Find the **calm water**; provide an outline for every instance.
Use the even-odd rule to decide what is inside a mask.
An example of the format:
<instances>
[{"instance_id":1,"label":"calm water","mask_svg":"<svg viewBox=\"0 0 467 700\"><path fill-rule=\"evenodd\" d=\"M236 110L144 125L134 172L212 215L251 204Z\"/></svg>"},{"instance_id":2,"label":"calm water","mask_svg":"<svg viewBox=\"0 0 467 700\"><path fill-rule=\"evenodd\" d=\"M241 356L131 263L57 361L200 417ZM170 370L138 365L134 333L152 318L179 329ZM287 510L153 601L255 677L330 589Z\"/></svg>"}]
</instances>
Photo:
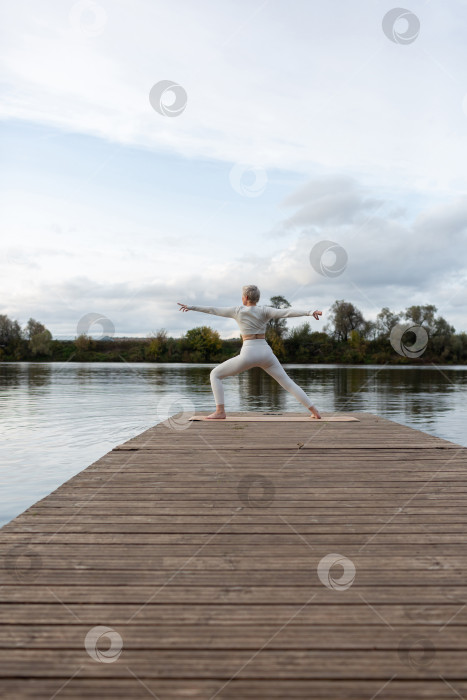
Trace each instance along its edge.
<instances>
[{"instance_id":1,"label":"calm water","mask_svg":"<svg viewBox=\"0 0 467 700\"><path fill-rule=\"evenodd\" d=\"M0 363L0 432L2 443L0 525L5 523L117 445L175 413L193 408L198 411L212 410L214 406L209 380L209 371L215 365L98 363L65 363ZM303 388L321 411L368 411L455 442L467 446L467 366L413 367L314 365L285 365L288 372ZM260 369L254 369L224 381L227 410L301 410L301 405Z\"/></svg>"}]
</instances>

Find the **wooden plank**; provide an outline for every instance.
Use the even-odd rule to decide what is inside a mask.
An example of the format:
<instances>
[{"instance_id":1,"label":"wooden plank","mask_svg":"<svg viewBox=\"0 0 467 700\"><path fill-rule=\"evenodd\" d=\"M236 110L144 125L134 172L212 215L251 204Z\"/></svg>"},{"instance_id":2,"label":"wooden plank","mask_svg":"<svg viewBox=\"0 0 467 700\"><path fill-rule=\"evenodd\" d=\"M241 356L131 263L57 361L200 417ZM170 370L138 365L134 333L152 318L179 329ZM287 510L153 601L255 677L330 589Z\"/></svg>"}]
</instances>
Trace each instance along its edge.
<instances>
[{"instance_id":1,"label":"wooden plank","mask_svg":"<svg viewBox=\"0 0 467 700\"><path fill-rule=\"evenodd\" d=\"M426 634L435 637L447 625L458 630L458 647L463 650L465 635L465 616L454 626L463 603L457 602L450 604L423 604L394 602L388 605L367 603L353 604L290 604L245 605L232 603L208 604L187 603L165 604L151 601L145 605L141 603L127 604L115 604L103 602L92 604L64 604L55 599L54 603L37 603L27 606L23 603L0 604L0 624L30 625L51 624L72 625L76 624L116 626L120 627L129 624L180 624L249 625L253 627L260 624L276 625L276 630L288 625L337 624L347 627L358 625L371 627L382 624L405 626L404 635L409 635L417 624L427 626ZM179 675L183 677L183 667Z\"/></svg>"},{"instance_id":2,"label":"wooden plank","mask_svg":"<svg viewBox=\"0 0 467 700\"><path fill-rule=\"evenodd\" d=\"M209 679L216 678L227 682L237 673L241 679L263 679L273 672L275 678L284 680L307 679L375 679L385 682L394 674L400 679L423 678L439 680L440 672L447 681L464 680L465 649L437 649L433 659L417 674L409 662L405 663L402 649L384 650L337 649L337 639L333 648L328 650L303 649L299 650L264 648L255 655L251 650L211 649L195 650L189 649L125 650L124 662L118 663L98 663L89 656L83 647L80 651L62 648L59 655L56 649L4 649L0 658L0 673L3 677L12 678L35 676L68 680L80 668L80 678L128 678L128 667L138 677L144 679L171 678Z\"/></svg>"},{"instance_id":3,"label":"wooden plank","mask_svg":"<svg viewBox=\"0 0 467 700\"><path fill-rule=\"evenodd\" d=\"M281 568L268 568L262 560L263 566L238 568L215 566L216 560L205 559L203 568L192 567L191 562L179 562L178 567L170 566L164 559L147 563L140 559L129 561L125 567L116 559L88 560L84 566L81 559L73 559L73 568L65 567L58 557L42 557L38 560L30 560L30 569L18 573L15 568L0 570L0 585L5 587L18 585L51 586L96 586L135 585L135 571L140 586L160 586L227 587L231 586L254 587L265 587L265 570L270 587L305 587L320 593L321 583L313 573L310 577L310 566L288 568L286 579ZM401 558L399 567L391 571L390 580L385 570L376 568L369 559L360 561L358 575L352 587L359 590L368 600L368 592L372 588L372 596L380 600L382 596L408 596L408 602L413 587L421 601L429 594L432 600L439 599L449 603L454 600L465 601L465 584L464 573L450 557L440 562L436 559L421 558L413 565L409 558ZM425 573L429 564L432 569L428 578ZM101 575L105 569L106 577Z\"/></svg>"},{"instance_id":4,"label":"wooden plank","mask_svg":"<svg viewBox=\"0 0 467 700\"><path fill-rule=\"evenodd\" d=\"M358 700L376 698L384 700L417 699L453 700L467 696L467 683L463 681L447 683L441 679L425 679L413 678L408 681L395 678L381 682L377 680L329 680L291 679L283 680L253 679L243 680L235 677L228 683L212 680L200 679L194 684L192 680L163 679L135 679L129 674L129 678L100 678L86 679L76 675L66 683L52 679L16 680L6 679L2 687L4 700L16 700L21 697L49 700L59 691L57 698L93 698L146 700L150 697L171 700L185 698L196 700L205 700L212 698L223 700L257 700L263 698L278 700L291 699L312 700L334 700L342 698L349 700Z\"/></svg>"},{"instance_id":5,"label":"wooden plank","mask_svg":"<svg viewBox=\"0 0 467 700\"><path fill-rule=\"evenodd\" d=\"M333 600L327 589L321 587L318 579L309 578L308 585L298 586L292 576L280 586L257 585L253 586L231 586L228 582L215 586L208 582L204 586L182 585L178 577L172 580L166 575L160 591L152 585L143 586L134 584L131 586L114 584L108 592L100 586L71 585L67 586L54 582L51 590L47 584L37 585L36 581L18 586L12 583L8 593L8 600L12 603L54 603L59 599L62 603L73 604L97 604L111 600L112 604L144 604L150 600L158 605L167 604L235 604L256 605L264 604L285 605L302 605L307 603L313 593L313 600L308 604L312 607L330 605ZM362 606L362 599L386 605L409 602L410 594L404 587L400 586L395 591L387 587L387 578L379 578L380 587L386 587L384 591L374 596L368 581L376 581L373 570L367 578L367 585L363 587L356 582L347 596L347 604ZM457 603L467 603L467 592L458 585L453 594ZM467 608L456 617L455 625L467 623ZM452 604L453 600L443 598L443 604ZM158 596L151 597L156 591ZM416 596L412 590L412 599Z\"/></svg>"},{"instance_id":6,"label":"wooden plank","mask_svg":"<svg viewBox=\"0 0 467 700\"><path fill-rule=\"evenodd\" d=\"M204 545L209 538L206 533L194 534L157 533L143 534L122 532L112 533L86 532L82 533L56 532L52 535L57 554L65 552L65 548L78 554L83 553L89 548L89 554L99 556L104 547L108 554L116 548L132 546L131 556L144 556L148 554L169 551L174 547L181 553L193 550L192 545ZM288 532L272 534L266 532L246 534L233 532L229 533L220 532L215 537L215 545L209 545L209 553L229 551L233 552L246 546L252 548L254 557L262 550L267 554L273 547L275 552L289 556L302 549L303 545L295 532L290 527ZM445 555L456 554L460 548L456 545L467 545L467 531L455 533L428 533L424 532L398 534L382 532L377 535L379 551L384 553L384 548L393 545L398 548L399 554L403 554L405 550L412 551L428 544L433 545L433 551L437 551L435 545L442 545L441 549ZM341 546L350 546L358 552L358 547L368 542L368 534L357 534L342 532L337 535L315 534L309 544L320 549L334 545L338 541ZM45 553L51 538L49 533L22 533L12 532L10 542L34 547L34 551ZM8 552L11 547L0 544L0 554Z\"/></svg>"},{"instance_id":7,"label":"wooden plank","mask_svg":"<svg viewBox=\"0 0 467 700\"><path fill-rule=\"evenodd\" d=\"M214 522L196 522L196 518L186 519L185 523L177 526L175 523L155 524L140 522L131 522L131 518L126 518L126 522L95 522L88 516L82 516L81 519L75 518L70 522L65 517L60 521L48 518L36 518L31 524L10 528L15 535L19 533L30 533L53 534L56 542L57 531L62 537L67 534L91 533L102 534L117 533L123 536L137 534L139 538L149 534L183 534L187 528L193 534L211 534ZM412 523L408 525L390 523L385 526L382 536L390 533L403 534L429 533L448 534L460 533L467 537L467 522L438 523L426 522L422 523ZM303 535L319 535L340 534L344 528L346 534L374 534L376 524L370 523L355 525L343 520L339 523L325 525L313 524L294 526ZM243 525L230 523L225 526L219 519L216 526L225 534L239 534L243 535L262 534L289 534L291 530L290 523L280 521L273 523L255 524L251 522Z\"/></svg>"},{"instance_id":8,"label":"wooden plank","mask_svg":"<svg viewBox=\"0 0 467 700\"><path fill-rule=\"evenodd\" d=\"M142 681L132 677L129 672L129 677L115 680L107 677L88 679L76 675L66 683L53 679L16 680L4 679L2 700L16 700L20 697L49 700L59 692L58 698L93 698L146 700L150 697L171 700L186 698L201 700L216 698L220 700L257 700L263 698L278 700L291 699L312 700L334 700L342 698L349 700L358 700L376 698L384 700L416 699L453 700L467 695L467 682L458 680L449 684L441 679L426 679L412 678L406 681L396 677L383 682L376 680L319 680L289 679L285 680L253 679L243 680L235 677L228 683L214 680L198 679L195 685L192 680L162 679L146 678Z\"/></svg>"},{"instance_id":9,"label":"wooden plank","mask_svg":"<svg viewBox=\"0 0 467 700\"><path fill-rule=\"evenodd\" d=\"M4 565L5 576L9 576L10 580L22 582L30 576L37 563L37 568L82 569L107 570L111 569L140 571L149 570L177 572L181 570L201 571L304 571L309 571L312 581L316 576L316 566L319 560L317 550L312 557L311 548L305 545L301 550L283 558L271 554L260 556L256 553L245 556L238 552L230 552L228 557L218 554L205 556L204 549L193 547L189 554L174 553L163 555L136 555L130 556L128 551L120 552L114 550L114 554L93 554L83 550L82 554L74 553L68 556L63 547L57 552L55 544L48 555L38 553L36 547L30 549L21 545L13 545L3 560L11 559L18 552L19 563ZM405 581L410 582L410 575L413 570L428 571L426 582L430 583L430 570L451 569L451 577L457 573L462 577L467 564L467 556L455 555L446 555L444 551L432 552L432 546L425 546L421 552L411 552L400 557L397 547L383 553L376 546L373 552L365 548L365 556L359 555L359 570L372 569L381 569L386 581L395 567L405 570ZM324 548L322 557L328 552ZM459 546L456 551L462 550Z\"/></svg>"},{"instance_id":10,"label":"wooden plank","mask_svg":"<svg viewBox=\"0 0 467 700\"><path fill-rule=\"evenodd\" d=\"M247 568L238 570L209 568L195 569L181 565L177 568L151 567L138 562L139 566L122 568L116 560L105 559L101 563L94 561L85 567L76 566L73 570L57 566L58 558L39 561L35 567L32 562L27 574L21 577L21 588L26 585L43 586L89 586L106 587L135 584L135 570L139 586L186 586L202 588L239 586L246 590L252 587L265 588L264 569ZM390 581L385 570L359 566L358 575L352 587L369 602L393 602L398 599L407 602L465 602L466 597L464 572L452 566L442 565L431 572L429 579L425 573L427 566L426 560L423 567L402 566L391 572ZM286 578L280 569L268 569L267 579L270 587L302 587L321 595L321 582L315 577L310 575L310 568L289 569ZM17 586L19 581L15 570L0 571L0 586ZM407 574L410 570L410 584ZM432 565L439 564L433 559ZM105 578L101 573L105 569Z\"/></svg>"},{"instance_id":11,"label":"wooden plank","mask_svg":"<svg viewBox=\"0 0 467 700\"><path fill-rule=\"evenodd\" d=\"M368 413L351 414L352 421L313 421L299 413L253 420L243 411L224 421L189 421L178 414L109 452L0 530L0 686L3 698L84 697L245 698L451 698L466 692L465 654L467 645L467 528L467 448ZM95 660L85 648L86 634L103 625L122 638L122 654L106 664ZM339 561L354 569L348 586L338 587L344 569ZM321 563L333 555L331 567L324 576Z\"/></svg>"},{"instance_id":12,"label":"wooden plank","mask_svg":"<svg viewBox=\"0 0 467 700\"><path fill-rule=\"evenodd\" d=\"M370 626L353 626L342 635L342 625L318 624L289 625L278 633L276 625L225 625L156 625L152 624L144 625L128 624L124 628L125 649L230 649L234 650L249 649L256 651L267 639L271 640L267 647L272 649L319 650L339 648L343 650L361 649L397 650L406 636L405 625L395 625L390 628L383 623ZM84 639L89 629L87 625L78 623L74 625L3 625L0 629L0 649L10 647L13 639L17 649L75 649L81 651ZM439 637L437 648L446 650L458 648L458 629L454 625L447 628ZM427 634L426 625L414 625L410 631L422 638ZM467 651L467 637L462 647Z\"/></svg>"}]
</instances>

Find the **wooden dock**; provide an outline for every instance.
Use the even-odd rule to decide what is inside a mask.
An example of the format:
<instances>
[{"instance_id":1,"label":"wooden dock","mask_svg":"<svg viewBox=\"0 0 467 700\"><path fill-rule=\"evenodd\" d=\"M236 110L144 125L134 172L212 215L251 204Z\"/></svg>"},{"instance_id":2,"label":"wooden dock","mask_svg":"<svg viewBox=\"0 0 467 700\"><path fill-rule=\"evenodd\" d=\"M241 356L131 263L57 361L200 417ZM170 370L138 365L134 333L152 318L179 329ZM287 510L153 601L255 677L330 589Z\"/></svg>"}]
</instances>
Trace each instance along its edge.
<instances>
[{"instance_id":1,"label":"wooden dock","mask_svg":"<svg viewBox=\"0 0 467 700\"><path fill-rule=\"evenodd\" d=\"M345 423L295 422L182 422L175 416L112 450L0 530L1 566L0 691L3 698L72 698L245 699L382 700L467 698L467 448L367 413L349 413L361 421Z\"/></svg>"}]
</instances>

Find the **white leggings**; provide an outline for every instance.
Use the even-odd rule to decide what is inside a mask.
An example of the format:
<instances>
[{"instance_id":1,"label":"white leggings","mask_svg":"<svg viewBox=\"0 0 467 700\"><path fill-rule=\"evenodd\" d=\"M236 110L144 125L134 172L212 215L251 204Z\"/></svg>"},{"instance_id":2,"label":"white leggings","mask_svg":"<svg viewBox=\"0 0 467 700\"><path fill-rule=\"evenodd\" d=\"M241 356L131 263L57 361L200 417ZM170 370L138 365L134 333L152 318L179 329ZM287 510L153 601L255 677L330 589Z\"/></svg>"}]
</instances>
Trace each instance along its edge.
<instances>
[{"instance_id":1,"label":"white leggings","mask_svg":"<svg viewBox=\"0 0 467 700\"><path fill-rule=\"evenodd\" d=\"M250 339L243 342L240 354L223 362L211 371L210 378L216 405L224 404L224 392L221 380L229 376L233 376L253 367L259 366L275 379L281 386L287 390L301 403L308 408L314 406L306 394L287 374L265 339Z\"/></svg>"}]
</instances>

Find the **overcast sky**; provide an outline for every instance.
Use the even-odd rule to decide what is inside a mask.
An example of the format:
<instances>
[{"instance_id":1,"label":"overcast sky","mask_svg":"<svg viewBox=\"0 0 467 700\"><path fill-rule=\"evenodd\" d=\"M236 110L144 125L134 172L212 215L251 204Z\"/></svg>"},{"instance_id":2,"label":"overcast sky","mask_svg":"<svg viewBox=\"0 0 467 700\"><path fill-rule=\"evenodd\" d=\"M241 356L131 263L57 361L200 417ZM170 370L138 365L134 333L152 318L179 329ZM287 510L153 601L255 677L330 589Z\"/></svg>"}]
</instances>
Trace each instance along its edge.
<instances>
[{"instance_id":1,"label":"overcast sky","mask_svg":"<svg viewBox=\"0 0 467 700\"><path fill-rule=\"evenodd\" d=\"M25 324L30 316L44 322L56 337L72 337L85 314L103 314L115 326L115 335L145 335L163 328L176 337L194 325L212 325L226 338L239 335L233 321L178 311L177 303L229 306L240 304L242 284L258 284L265 304L272 295L283 295L297 308L323 310L321 321L309 320L315 331L326 323L327 311L336 299L351 301L372 320L384 305L396 312L412 304L432 304L458 331L467 331L467 2L456 0L445 3L416 0L409 3L406 16L391 21L392 2L371 0L89 0L3 0L0 35L3 48L1 126L2 234L0 252L0 311ZM322 240L330 241L346 253L346 265L339 275L322 274L310 264L310 251ZM166 92L158 102L151 89L163 81L179 84L178 93ZM328 251L321 260L330 267L336 258Z\"/></svg>"}]
</instances>

